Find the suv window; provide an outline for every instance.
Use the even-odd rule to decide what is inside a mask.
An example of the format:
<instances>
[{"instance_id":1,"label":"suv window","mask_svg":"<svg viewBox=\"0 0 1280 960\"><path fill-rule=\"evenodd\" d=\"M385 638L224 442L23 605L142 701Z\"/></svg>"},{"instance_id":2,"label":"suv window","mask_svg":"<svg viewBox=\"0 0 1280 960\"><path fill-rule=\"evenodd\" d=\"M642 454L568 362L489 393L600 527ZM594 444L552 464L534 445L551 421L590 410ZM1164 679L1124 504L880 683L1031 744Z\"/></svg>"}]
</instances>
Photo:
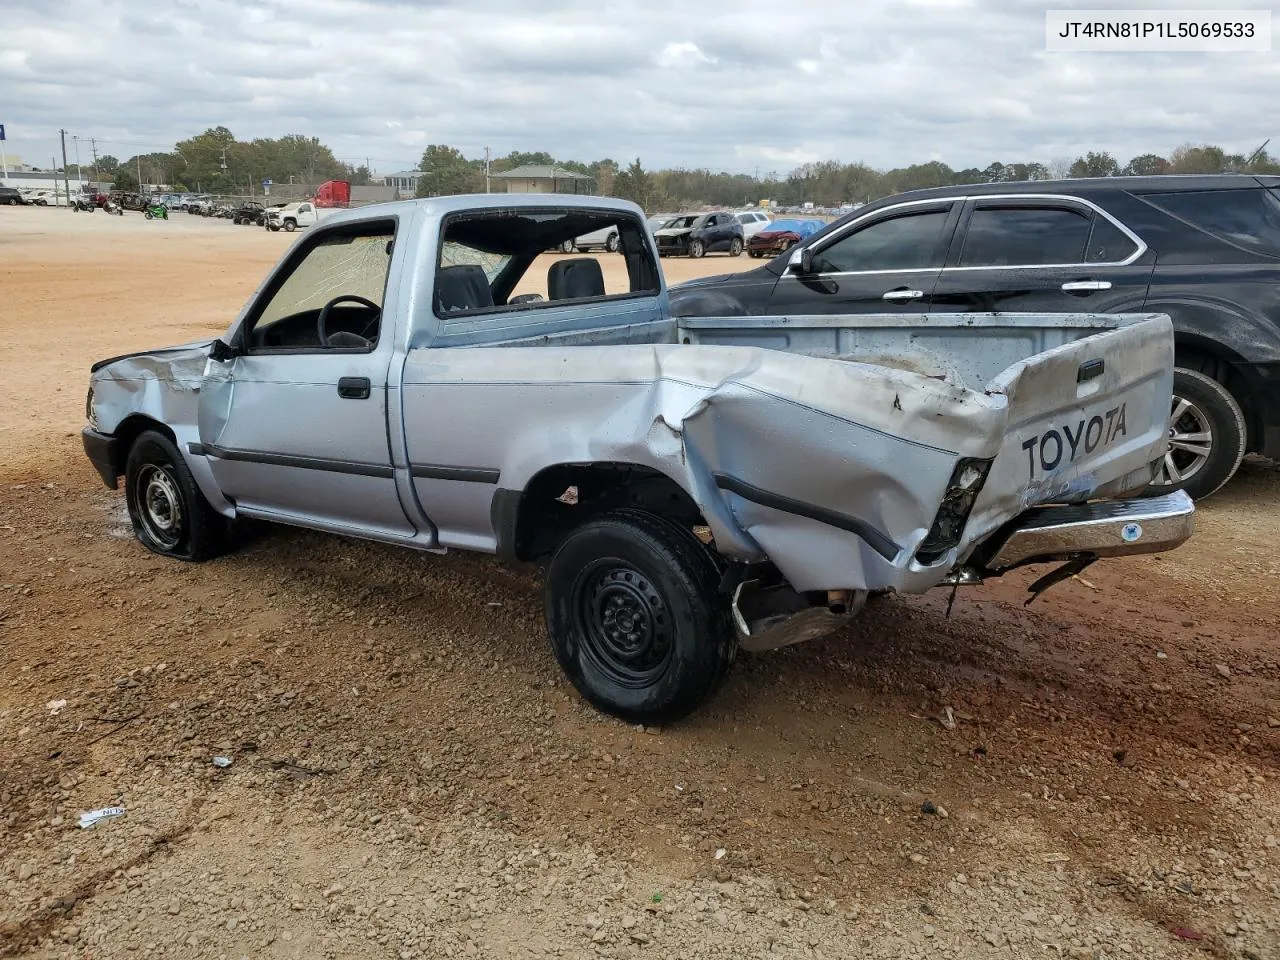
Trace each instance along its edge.
<instances>
[{"instance_id":1,"label":"suv window","mask_svg":"<svg viewBox=\"0 0 1280 960\"><path fill-rule=\"evenodd\" d=\"M1225 190L1148 195L1142 198L1168 213L1183 220L1223 241L1248 251L1270 257L1280 257L1280 198L1275 191L1260 187L1256 189Z\"/></svg>"},{"instance_id":2,"label":"suv window","mask_svg":"<svg viewBox=\"0 0 1280 960\"><path fill-rule=\"evenodd\" d=\"M965 237L960 262L961 266L997 267L1002 266L1032 266L1083 263L1092 225L1092 216L1072 208L991 206L978 208L973 211Z\"/></svg>"},{"instance_id":3,"label":"suv window","mask_svg":"<svg viewBox=\"0 0 1280 960\"><path fill-rule=\"evenodd\" d=\"M1132 238L1106 217L1099 215L1095 215L1085 258L1087 263L1118 263L1127 259L1137 251L1138 247Z\"/></svg>"},{"instance_id":4,"label":"suv window","mask_svg":"<svg viewBox=\"0 0 1280 960\"><path fill-rule=\"evenodd\" d=\"M897 216L876 222L846 235L814 255L814 270L820 273L867 271L884 271L938 267L942 265L944 254L939 241L949 216L949 210L937 210Z\"/></svg>"}]
</instances>

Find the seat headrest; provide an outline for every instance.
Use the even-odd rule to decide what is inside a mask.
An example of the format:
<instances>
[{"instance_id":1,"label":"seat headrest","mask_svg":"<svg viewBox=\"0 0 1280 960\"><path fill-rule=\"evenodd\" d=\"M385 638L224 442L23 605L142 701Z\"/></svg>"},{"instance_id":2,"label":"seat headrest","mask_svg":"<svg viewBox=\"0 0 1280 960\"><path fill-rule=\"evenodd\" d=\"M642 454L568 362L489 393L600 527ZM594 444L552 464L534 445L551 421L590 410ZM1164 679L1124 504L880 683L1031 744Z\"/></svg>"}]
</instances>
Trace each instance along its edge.
<instances>
[{"instance_id":1,"label":"seat headrest","mask_svg":"<svg viewBox=\"0 0 1280 960\"><path fill-rule=\"evenodd\" d=\"M494 306L492 291L484 271L479 265L464 264L441 268L437 278L436 291L437 301L441 311L447 311L484 308Z\"/></svg>"},{"instance_id":2,"label":"seat headrest","mask_svg":"<svg viewBox=\"0 0 1280 960\"><path fill-rule=\"evenodd\" d=\"M602 271L599 261L593 257L582 257L557 261L548 269L548 299L558 300L602 297L606 294Z\"/></svg>"}]
</instances>

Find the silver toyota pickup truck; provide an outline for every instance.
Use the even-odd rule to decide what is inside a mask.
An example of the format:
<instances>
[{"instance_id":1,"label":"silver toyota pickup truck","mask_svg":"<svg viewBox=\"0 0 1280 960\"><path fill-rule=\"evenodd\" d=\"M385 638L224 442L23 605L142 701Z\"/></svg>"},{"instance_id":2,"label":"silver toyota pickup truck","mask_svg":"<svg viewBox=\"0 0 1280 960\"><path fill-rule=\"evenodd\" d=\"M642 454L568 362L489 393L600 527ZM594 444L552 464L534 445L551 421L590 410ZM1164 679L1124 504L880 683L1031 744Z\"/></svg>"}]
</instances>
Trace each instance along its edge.
<instances>
[{"instance_id":1,"label":"silver toyota pickup truck","mask_svg":"<svg viewBox=\"0 0 1280 960\"><path fill-rule=\"evenodd\" d=\"M108 487L123 486L136 536L150 551L200 561L225 549L232 520L252 517L436 552L456 547L544 565L546 624L555 654L574 685L595 706L634 722L663 722L703 703L725 676L738 648L765 649L820 635L845 622L871 594L970 584L1029 563L1059 563L1031 588L1037 592L1098 558L1171 549L1191 535L1193 507L1187 496L1141 497L1167 447L1173 361L1172 325L1163 315L854 315L672 318L651 235L638 206L602 197L449 196L338 212L297 240L220 339L103 360L92 368L84 449ZM596 258L552 253L577 236L616 228L619 251Z\"/></svg>"}]
</instances>

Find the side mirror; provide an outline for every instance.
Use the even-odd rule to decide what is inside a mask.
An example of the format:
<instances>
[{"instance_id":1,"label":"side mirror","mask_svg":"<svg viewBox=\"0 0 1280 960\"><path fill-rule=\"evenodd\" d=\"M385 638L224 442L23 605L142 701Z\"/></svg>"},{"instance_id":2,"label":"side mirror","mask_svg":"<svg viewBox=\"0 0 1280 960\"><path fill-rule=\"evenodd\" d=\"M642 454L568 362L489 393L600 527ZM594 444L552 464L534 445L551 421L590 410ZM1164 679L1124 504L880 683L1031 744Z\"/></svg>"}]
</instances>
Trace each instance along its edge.
<instances>
[{"instance_id":1,"label":"side mirror","mask_svg":"<svg viewBox=\"0 0 1280 960\"><path fill-rule=\"evenodd\" d=\"M788 268L793 272L802 275L808 275L813 273L813 258L811 249L806 247L793 251L788 263Z\"/></svg>"},{"instance_id":2,"label":"side mirror","mask_svg":"<svg viewBox=\"0 0 1280 960\"><path fill-rule=\"evenodd\" d=\"M214 340L210 349L209 358L217 362L226 362L234 358L237 354L236 349L219 338Z\"/></svg>"}]
</instances>

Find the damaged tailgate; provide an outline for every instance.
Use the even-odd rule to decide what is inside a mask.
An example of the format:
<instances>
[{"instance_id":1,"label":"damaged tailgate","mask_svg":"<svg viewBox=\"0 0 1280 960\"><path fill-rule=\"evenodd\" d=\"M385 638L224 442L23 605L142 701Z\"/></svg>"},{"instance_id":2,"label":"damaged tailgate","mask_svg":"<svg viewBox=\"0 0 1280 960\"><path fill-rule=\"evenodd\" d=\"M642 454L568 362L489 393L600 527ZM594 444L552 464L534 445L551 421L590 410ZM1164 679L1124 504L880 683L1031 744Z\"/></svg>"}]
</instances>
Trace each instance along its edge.
<instances>
[{"instance_id":1,"label":"damaged tailgate","mask_svg":"<svg viewBox=\"0 0 1280 960\"><path fill-rule=\"evenodd\" d=\"M986 385L986 395L1007 401L1007 421L1000 449L966 527L965 541L975 544L1011 518L1040 503L1076 503L1138 492L1152 480L1155 463L1167 450L1167 427L1172 389L1174 341L1172 323L1166 315L1151 315L1052 349L1014 364Z\"/></svg>"}]
</instances>

